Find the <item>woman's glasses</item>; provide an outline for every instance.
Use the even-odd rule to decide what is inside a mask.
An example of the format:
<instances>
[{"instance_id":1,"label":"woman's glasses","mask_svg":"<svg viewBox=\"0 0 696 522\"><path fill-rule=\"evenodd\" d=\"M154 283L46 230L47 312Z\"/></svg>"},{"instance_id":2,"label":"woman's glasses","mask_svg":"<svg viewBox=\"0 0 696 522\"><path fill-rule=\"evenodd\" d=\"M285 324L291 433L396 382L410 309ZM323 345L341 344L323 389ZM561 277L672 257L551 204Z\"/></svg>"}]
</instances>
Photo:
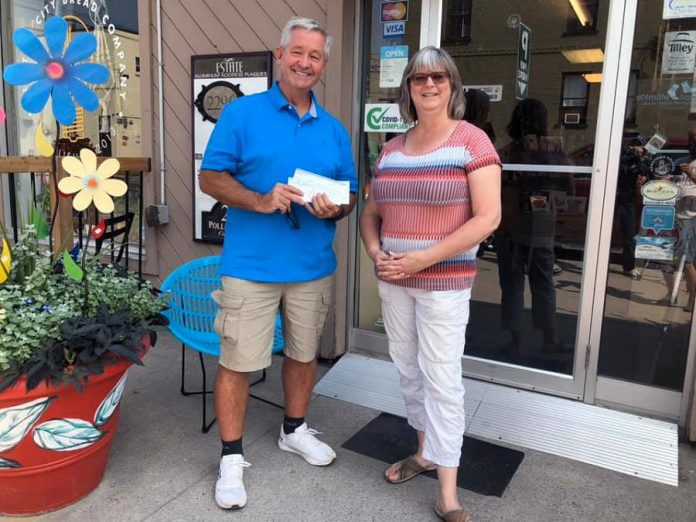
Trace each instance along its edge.
<instances>
[{"instance_id":1,"label":"woman's glasses","mask_svg":"<svg viewBox=\"0 0 696 522\"><path fill-rule=\"evenodd\" d=\"M425 85L430 77L434 84L440 85L445 83L449 81L449 74L446 72L432 72L430 73L417 73L412 75L409 80L412 84L420 87Z\"/></svg>"}]
</instances>

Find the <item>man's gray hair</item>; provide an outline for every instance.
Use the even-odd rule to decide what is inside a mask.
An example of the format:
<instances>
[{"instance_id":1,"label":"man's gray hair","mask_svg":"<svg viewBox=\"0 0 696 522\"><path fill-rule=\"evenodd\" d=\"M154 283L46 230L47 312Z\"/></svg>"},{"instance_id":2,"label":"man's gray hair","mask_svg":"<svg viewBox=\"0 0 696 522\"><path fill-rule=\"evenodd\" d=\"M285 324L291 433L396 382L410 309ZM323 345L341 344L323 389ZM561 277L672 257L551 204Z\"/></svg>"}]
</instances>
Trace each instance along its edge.
<instances>
[{"instance_id":1,"label":"man's gray hair","mask_svg":"<svg viewBox=\"0 0 696 522\"><path fill-rule=\"evenodd\" d=\"M296 29L304 29L310 31L316 31L323 35L325 39L324 50L325 60L328 60L333 40L332 38L320 23L310 18L298 17L294 17L289 20L283 29L281 34L280 47L284 49L287 48L291 38L292 31Z\"/></svg>"},{"instance_id":2,"label":"man's gray hair","mask_svg":"<svg viewBox=\"0 0 696 522\"><path fill-rule=\"evenodd\" d=\"M451 57L445 50L431 46L427 46L415 53L409 61L403 73L400 87L401 91L399 102L400 113L405 122L410 123L417 121L418 117L415 106L412 100L410 90L410 80L413 74L420 72L431 72L444 70L449 76L451 92L448 108L448 116L455 121L463 118L465 105L460 76L456 65Z\"/></svg>"}]
</instances>

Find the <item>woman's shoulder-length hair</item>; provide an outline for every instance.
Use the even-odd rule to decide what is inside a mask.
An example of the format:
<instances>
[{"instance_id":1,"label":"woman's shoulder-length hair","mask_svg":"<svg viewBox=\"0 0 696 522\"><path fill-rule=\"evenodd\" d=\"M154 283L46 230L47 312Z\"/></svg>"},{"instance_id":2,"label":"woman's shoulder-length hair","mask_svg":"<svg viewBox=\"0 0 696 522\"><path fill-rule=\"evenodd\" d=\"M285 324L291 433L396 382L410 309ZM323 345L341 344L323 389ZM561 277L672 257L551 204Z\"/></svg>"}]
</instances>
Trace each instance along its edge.
<instances>
[{"instance_id":1,"label":"woman's shoulder-length hair","mask_svg":"<svg viewBox=\"0 0 696 522\"><path fill-rule=\"evenodd\" d=\"M427 46L415 53L409 61L404 71L400 85L401 93L399 101L399 106L402 118L408 123L415 122L418 118L417 113L410 94L409 82L412 75L421 71L431 72L436 71L446 71L450 79L451 94L448 106L448 116L455 121L463 118L465 105L461 84L461 79L456 65L451 57L445 50L431 46Z\"/></svg>"}]
</instances>

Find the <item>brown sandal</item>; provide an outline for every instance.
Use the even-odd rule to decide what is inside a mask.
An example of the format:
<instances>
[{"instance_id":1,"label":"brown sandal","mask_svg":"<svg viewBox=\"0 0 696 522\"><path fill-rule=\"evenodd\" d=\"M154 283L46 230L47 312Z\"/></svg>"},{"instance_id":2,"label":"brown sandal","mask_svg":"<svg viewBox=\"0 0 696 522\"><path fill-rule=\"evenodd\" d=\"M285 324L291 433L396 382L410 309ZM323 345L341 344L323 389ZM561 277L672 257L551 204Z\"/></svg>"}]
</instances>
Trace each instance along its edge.
<instances>
[{"instance_id":1,"label":"brown sandal","mask_svg":"<svg viewBox=\"0 0 696 522\"><path fill-rule=\"evenodd\" d=\"M446 522L473 522L473 520L469 514L463 509L458 509L446 512L447 513L442 512L442 511L436 503L435 508L435 512L440 519Z\"/></svg>"},{"instance_id":2,"label":"brown sandal","mask_svg":"<svg viewBox=\"0 0 696 522\"><path fill-rule=\"evenodd\" d=\"M425 467L420 465L413 454L411 456L390 465L385 472L385 480L390 483L395 484L399 484L407 481L422 473L435 470L437 466L429 467ZM397 479L390 479L386 472L395 464L401 464L397 472Z\"/></svg>"}]
</instances>

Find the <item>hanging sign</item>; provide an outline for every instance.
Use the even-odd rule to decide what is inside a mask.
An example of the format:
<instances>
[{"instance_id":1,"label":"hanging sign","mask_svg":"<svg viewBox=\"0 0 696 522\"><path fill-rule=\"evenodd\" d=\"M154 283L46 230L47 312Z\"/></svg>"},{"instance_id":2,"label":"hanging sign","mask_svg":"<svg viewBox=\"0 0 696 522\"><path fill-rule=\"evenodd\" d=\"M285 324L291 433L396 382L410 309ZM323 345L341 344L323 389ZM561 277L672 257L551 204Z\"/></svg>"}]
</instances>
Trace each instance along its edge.
<instances>
[{"instance_id":1,"label":"hanging sign","mask_svg":"<svg viewBox=\"0 0 696 522\"><path fill-rule=\"evenodd\" d=\"M664 0L663 9L663 19L667 20L670 19L674 19L696 17L696 0Z\"/></svg>"},{"instance_id":2,"label":"hanging sign","mask_svg":"<svg viewBox=\"0 0 696 522\"><path fill-rule=\"evenodd\" d=\"M662 205L660 206L651 206L643 206L641 222L641 228L648 230L652 230L657 234L663 231L669 231L674 229L675 221L675 207Z\"/></svg>"},{"instance_id":3,"label":"hanging sign","mask_svg":"<svg viewBox=\"0 0 696 522\"><path fill-rule=\"evenodd\" d=\"M661 75L676 74L693 74L696 60L696 31L675 31L665 33L664 41L662 65Z\"/></svg>"},{"instance_id":4,"label":"hanging sign","mask_svg":"<svg viewBox=\"0 0 696 522\"><path fill-rule=\"evenodd\" d=\"M522 23L519 23L517 63L515 85L515 97L518 101L526 99L528 95L529 75L529 69L531 49L531 37L532 33L531 29Z\"/></svg>"},{"instance_id":5,"label":"hanging sign","mask_svg":"<svg viewBox=\"0 0 696 522\"><path fill-rule=\"evenodd\" d=\"M654 155L658 153L667 142L667 137L659 133L655 133L648 141L644 147L647 152Z\"/></svg>"},{"instance_id":6,"label":"hanging sign","mask_svg":"<svg viewBox=\"0 0 696 522\"><path fill-rule=\"evenodd\" d=\"M399 88L403 74L408 62L408 45L401 45L399 46L385 46L380 48L380 67L379 88Z\"/></svg>"},{"instance_id":7,"label":"hanging sign","mask_svg":"<svg viewBox=\"0 0 696 522\"><path fill-rule=\"evenodd\" d=\"M219 243L223 242L227 211L226 207L201 191L199 185L200 167L209 138L225 104L229 103L242 96L266 91L271 85L272 65L270 52L243 53L192 56L191 62L192 86L192 97L194 188L194 240Z\"/></svg>"}]
</instances>

